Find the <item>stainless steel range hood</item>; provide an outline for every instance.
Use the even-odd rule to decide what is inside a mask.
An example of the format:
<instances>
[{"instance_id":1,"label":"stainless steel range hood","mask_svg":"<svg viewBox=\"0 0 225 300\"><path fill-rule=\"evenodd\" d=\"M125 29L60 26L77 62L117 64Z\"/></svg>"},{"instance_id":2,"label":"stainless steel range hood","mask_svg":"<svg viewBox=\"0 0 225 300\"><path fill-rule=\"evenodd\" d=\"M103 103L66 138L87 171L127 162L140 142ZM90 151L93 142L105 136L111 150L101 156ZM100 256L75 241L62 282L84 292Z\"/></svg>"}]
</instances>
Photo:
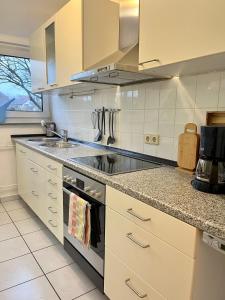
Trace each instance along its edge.
<instances>
[{"instance_id":1,"label":"stainless steel range hood","mask_svg":"<svg viewBox=\"0 0 225 300\"><path fill-rule=\"evenodd\" d=\"M139 47L138 43L139 39L139 0L120 0L120 13L119 48L116 52L100 61L95 65L91 66L89 69L77 74L74 74L71 78L72 81L87 82L111 85L117 85L122 86L134 84L147 81L156 81L171 78L169 77L163 77L149 74L139 71Z\"/></svg>"}]
</instances>

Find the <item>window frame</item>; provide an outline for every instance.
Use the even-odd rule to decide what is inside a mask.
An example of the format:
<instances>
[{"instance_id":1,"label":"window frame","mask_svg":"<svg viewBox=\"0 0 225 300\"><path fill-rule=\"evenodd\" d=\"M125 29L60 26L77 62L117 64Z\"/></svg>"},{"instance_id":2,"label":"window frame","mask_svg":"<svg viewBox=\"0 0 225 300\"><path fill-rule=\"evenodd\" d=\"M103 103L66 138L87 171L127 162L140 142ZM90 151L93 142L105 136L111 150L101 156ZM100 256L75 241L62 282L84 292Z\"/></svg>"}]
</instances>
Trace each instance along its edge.
<instances>
[{"instance_id":1,"label":"window frame","mask_svg":"<svg viewBox=\"0 0 225 300\"><path fill-rule=\"evenodd\" d=\"M50 112L49 105L48 97L42 93L42 102L43 110L39 112L31 111L7 111L6 114L6 118L5 123L0 125L15 123L39 123L41 119L45 119L48 120L50 116ZM25 56L20 55L16 55L16 53L13 55L12 53L8 54L3 52L4 53L0 52L0 56L10 56L12 57L30 59L30 57L23 55Z\"/></svg>"}]
</instances>

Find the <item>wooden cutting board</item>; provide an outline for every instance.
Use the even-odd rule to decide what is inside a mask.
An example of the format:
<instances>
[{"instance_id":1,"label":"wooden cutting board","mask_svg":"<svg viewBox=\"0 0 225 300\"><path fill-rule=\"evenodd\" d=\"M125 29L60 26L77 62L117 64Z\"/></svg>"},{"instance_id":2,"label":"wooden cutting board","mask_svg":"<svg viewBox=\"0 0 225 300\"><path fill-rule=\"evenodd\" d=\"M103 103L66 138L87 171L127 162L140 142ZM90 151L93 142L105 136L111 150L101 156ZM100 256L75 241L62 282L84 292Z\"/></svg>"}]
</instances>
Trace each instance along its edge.
<instances>
[{"instance_id":1,"label":"wooden cutting board","mask_svg":"<svg viewBox=\"0 0 225 300\"><path fill-rule=\"evenodd\" d=\"M199 148L199 135L197 132L197 125L193 123L188 123L185 125L184 132L179 136L178 147L178 161L177 161L179 168L192 172L195 170L198 158Z\"/></svg>"}]
</instances>

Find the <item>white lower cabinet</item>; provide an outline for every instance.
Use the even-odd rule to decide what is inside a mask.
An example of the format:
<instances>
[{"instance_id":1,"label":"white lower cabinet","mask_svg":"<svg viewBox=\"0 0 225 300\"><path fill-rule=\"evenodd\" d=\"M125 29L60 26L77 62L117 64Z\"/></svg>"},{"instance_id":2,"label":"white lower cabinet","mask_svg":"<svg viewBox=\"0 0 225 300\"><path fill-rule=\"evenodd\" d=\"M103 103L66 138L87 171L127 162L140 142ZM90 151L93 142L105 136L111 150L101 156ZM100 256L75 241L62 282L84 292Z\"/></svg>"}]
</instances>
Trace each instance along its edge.
<instances>
[{"instance_id":1,"label":"white lower cabinet","mask_svg":"<svg viewBox=\"0 0 225 300\"><path fill-rule=\"evenodd\" d=\"M106 244L105 267L105 294L112 300L148 299L155 300L161 299L176 300L188 300L192 299L192 291L196 252L195 248L198 238L197 229L151 207L135 199L112 188L107 187L106 200ZM185 246L186 242L181 240L177 241L177 239L188 239L189 245Z\"/></svg>"},{"instance_id":2,"label":"white lower cabinet","mask_svg":"<svg viewBox=\"0 0 225 300\"><path fill-rule=\"evenodd\" d=\"M62 165L44 156L18 144L16 145L17 165L18 193L35 213L58 239L63 244L63 204L62 181Z\"/></svg>"}]
</instances>

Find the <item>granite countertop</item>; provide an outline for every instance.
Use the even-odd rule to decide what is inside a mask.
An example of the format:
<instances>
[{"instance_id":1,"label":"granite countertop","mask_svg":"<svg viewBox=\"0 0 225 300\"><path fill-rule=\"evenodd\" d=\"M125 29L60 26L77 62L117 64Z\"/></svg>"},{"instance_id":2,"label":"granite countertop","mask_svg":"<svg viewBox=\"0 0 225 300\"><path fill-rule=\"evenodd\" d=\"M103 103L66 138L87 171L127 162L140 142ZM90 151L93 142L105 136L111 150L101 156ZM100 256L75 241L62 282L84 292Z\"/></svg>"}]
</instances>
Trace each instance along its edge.
<instances>
[{"instance_id":1,"label":"granite countertop","mask_svg":"<svg viewBox=\"0 0 225 300\"><path fill-rule=\"evenodd\" d=\"M111 152L105 150L101 150L81 144L73 148L62 149L41 147L35 142L29 142L27 138L13 138L15 142L46 155L50 158L54 159L75 170L96 179L137 199L187 223L220 238L225 239L225 195L213 195L194 190L190 183L193 178L192 176L179 171L173 167L163 166L159 168L134 172L123 174L110 176L95 170L71 161L70 158L77 157L106 154Z\"/></svg>"}]
</instances>

